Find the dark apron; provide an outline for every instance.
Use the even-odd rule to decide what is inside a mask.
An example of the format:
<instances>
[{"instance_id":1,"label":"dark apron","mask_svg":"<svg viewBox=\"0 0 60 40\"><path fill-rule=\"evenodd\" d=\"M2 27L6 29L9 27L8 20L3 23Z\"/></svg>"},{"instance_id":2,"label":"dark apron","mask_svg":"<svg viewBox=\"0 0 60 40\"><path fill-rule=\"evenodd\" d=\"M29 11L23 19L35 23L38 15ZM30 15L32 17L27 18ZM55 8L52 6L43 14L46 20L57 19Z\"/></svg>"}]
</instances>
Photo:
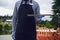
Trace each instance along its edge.
<instances>
[{"instance_id":1,"label":"dark apron","mask_svg":"<svg viewBox=\"0 0 60 40\"><path fill-rule=\"evenodd\" d=\"M26 15L33 14L34 14L32 7L32 5L26 4L21 4L18 11L17 15L18 23L17 21L16 33L15 37L16 39L14 40L36 40L36 27L35 20L34 16L28 16Z\"/></svg>"}]
</instances>

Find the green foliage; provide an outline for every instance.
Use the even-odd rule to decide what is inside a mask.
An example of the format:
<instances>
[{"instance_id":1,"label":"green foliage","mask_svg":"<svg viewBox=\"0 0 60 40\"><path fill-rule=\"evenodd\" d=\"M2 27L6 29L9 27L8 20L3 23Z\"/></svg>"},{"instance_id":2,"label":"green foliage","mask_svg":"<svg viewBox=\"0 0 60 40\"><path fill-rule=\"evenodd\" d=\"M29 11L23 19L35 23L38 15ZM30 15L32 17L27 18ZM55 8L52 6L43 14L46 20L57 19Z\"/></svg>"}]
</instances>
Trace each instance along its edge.
<instances>
[{"instance_id":1,"label":"green foliage","mask_svg":"<svg viewBox=\"0 0 60 40\"><path fill-rule=\"evenodd\" d=\"M13 18L11 17L13 16L4 15L6 16L0 16L0 34L11 34L12 30L12 24L8 23L9 24L6 24L6 20L9 19Z\"/></svg>"},{"instance_id":2,"label":"green foliage","mask_svg":"<svg viewBox=\"0 0 60 40\"><path fill-rule=\"evenodd\" d=\"M3 31L2 28L3 30L3 25L1 23L0 26L0 34L4 33L3 32Z\"/></svg>"},{"instance_id":3,"label":"green foliage","mask_svg":"<svg viewBox=\"0 0 60 40\"><path fill-rule=\"evenodd\" d=\"M54 13L54 14L59 13L59 9L58 9L60 5L60 0L52 0L54 1L53 4L52 8Z\"/></svg>"},{"instance_id":4,"label":"green foliage","mask_svg":"<svg viewBox=\"0 0 60 40\"><path fill-rule=\"evenodd\" d=\"M11 26L11 24L5 24L4 26L4 30L5 34L10 34L12 29Z\"/></svg>"},{"instance_id":5,"label":"green foliage","mask_svg":"<svg viewBox=\"0 0 60 40\"><path fill-rule=\"evenodd\" d=\"M56 30L57 28L58 27L53 25L52 26L51 21L46 20L45 22L37 23L35 24L40 27L52 28Z\"/></svg>"},{"instance_id":6,"label":"green foliage","mask_svg":"<svg viewBox=\"0 0 60 40\"><path fill-rule=\"evenodd\" d=\"M53 27L56 31L57 27L56 26Z\"/></svg>"},{"instance_id":7,"label":"green foliage","mask_svg":"<svg viewBox=\"0 0 60 40\"><path fill-rule=\"evenodd\" d=\"M40 27L42 25L38 23L35 25Z\"/></svg>"},{"instance_id":8,"label":"green foliage","mask_svg":"<svg viewBox=\"0 0 60 40\"><path fill-rule=\"evenodd\" d=\"M45 25L43 24L40 26L45 27Z\"/></svg>"},{"instance_id":9,"label":"green foliage","mask_svg":"<svg viewBox=\"0 0 60 40\"><path fill-rule=\"evenodd\" d=\"M41 27L45 27L45 21L41 20L41 22L40 23L36 23L37 26Z\"/></svg>"},{"instance_id":10,"label":"green foliage","mask_svg":"<svg viewBox=\"0 0 60 40\"><path fill-rule=\"evenodd\" d=\"M53 28L53 27L49 21L46 21L45 26L48 28Z\"/></svg>"},{"instance_id":11,"label":"green foliage","mask_svg":"<svg viewBox=\"0 0 60 40\"><path fill-rule=\"evenodd\" d=\"M7 35L9 30L9 25L7 24L4 25L4 30L6 31L4 31Z\"/></svg>"},{"instance_id":12,"label":"green foliage","mask_svg":"<svg viewBox=\"0 0 60 40\"><path fill-rule=\"evenodd\" d=\"M12 25L10 24L6 24L0 23L0 34L11 34L12 30Z\"/></svg>"},{"instance_id":13,"label":"green foliage","mask_svg":"<svg viewBox=\"0 0 60 40\"><path fill-rule=\"evenodd\" d=\"M59 19L60 11L60 0L52 0L54 1L53 4L52 9L54 10L52 10L54 14L52 17L52 21L51 22L53 26L59 27L60 25L60 23L57 23L60 22L60 18ZM58 16L57 14L58 12ZM59 21L58 21L58 20L59 20Z\"/></svg>"}]
</instances>

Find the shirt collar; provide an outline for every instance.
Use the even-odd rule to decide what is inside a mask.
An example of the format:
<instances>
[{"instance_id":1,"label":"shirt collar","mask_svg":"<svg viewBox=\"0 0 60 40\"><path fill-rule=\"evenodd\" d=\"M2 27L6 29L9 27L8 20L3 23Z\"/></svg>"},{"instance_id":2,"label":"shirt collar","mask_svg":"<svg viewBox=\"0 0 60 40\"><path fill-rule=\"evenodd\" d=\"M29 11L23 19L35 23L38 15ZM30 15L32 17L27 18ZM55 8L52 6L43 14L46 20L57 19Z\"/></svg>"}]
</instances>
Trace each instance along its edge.
<instances>
[{"instance_id":1,"label":"shirt collar","mask_svg":"<svg viewBox=\"0 0 60 40\"><path fill-rule=\"evenodd\" d=\"M27 3L27 4L32 5L33 5L33 2L32 4L29 0ZM25 4L25 2L24 0L22 4Z\"/></svg>"}]
</instances>

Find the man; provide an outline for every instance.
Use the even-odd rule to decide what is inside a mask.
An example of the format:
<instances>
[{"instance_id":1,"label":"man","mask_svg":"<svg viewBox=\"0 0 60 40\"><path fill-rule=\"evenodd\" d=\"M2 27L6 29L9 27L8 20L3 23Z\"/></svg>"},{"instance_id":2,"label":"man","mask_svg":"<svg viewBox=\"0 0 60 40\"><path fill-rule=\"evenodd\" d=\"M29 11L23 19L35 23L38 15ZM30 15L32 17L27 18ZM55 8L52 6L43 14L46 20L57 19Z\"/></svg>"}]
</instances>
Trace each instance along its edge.
<instances>
[{"instance_id":1,"label":"man","mask_svg":"<svg viewBox=\"0 0 60 40\"><path fill-rule=\"evenodd\" d=\"M21 8L21 3L24 4L26 3L22 0L21 0L17 2L16 2L14 10L13 17L12 30L12 38L16 40L19 40L17 39L21 40L19 39L23 40L25 40L26 38L24 39L22 36L22 39L20 37L20 39L17 37L22 35L19 34L17 35L18 32L15 31L18 31L16 30L21 31L17 29L18 25L17 24L19 23L17 17L18 19L17 15L20 8L21 10L20 6ZM41 20L41 19L40 15L38 14L40 14L40 9L38 3L33 0L29 0L27 3L27 4L32 5L33 10L34 14L33 16L35 17L37 23L38 22ZM28 37L26 36L27 34L25 36L27 37L27 40L28 40L29 36L29 34ZM25 33L27 31L25 28ZM34 21L32 24L34 24L35 27ZM24 17L19 16L22 18ZM38 15L39 15L38 17L37 15ZM34 19L33 17L32 19ZM21 25L21 23L19 24ZM26 1L27 0L25 0L25 1ZM22 3L22 1L23 1L23 2ZM31 1L32 1L32 2L31 3ZM30 18L29 17L29 19L30 19ZM25 23L26 23L26 22L25 21ZM24 26L24 25L23 24L23 26ZM27 25L26 24L26 26L27 26ZM22 26L20 26L20 27L21 27ZM29 29L28 28L28 30L29 30ZM35 35L36 35L36 34L35 33Z\"/></svg>"}]
</instances>

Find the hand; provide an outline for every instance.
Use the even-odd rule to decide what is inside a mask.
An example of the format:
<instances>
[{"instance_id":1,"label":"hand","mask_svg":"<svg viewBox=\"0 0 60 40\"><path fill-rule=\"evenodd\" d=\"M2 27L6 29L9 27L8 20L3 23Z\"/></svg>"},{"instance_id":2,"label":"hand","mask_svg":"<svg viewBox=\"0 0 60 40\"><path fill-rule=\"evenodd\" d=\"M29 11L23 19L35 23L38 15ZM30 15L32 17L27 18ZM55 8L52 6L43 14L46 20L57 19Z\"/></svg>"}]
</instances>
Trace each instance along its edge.
<instances>
[{"instance_id":1,"label":"hand","mask_svg":"<svg viewBox=\"0 0 60 40\"><path fill-rule=\"evenodd\" d=\"M12 39L15 39L15 32L12 32Z\"/></svg>"}]
</instances>

